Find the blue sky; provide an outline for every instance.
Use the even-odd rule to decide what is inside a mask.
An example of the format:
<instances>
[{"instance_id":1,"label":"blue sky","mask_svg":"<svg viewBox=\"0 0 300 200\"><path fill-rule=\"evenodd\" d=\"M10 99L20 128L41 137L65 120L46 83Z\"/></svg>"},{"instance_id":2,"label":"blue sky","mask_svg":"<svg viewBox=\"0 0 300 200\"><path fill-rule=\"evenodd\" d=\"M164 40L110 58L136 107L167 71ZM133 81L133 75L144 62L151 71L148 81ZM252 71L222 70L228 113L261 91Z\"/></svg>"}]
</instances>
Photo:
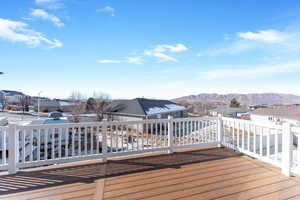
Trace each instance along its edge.
<instances>
[{"instance_id":1,"label":"blue sky","mask_svg":"<svg viewBox=\"0 0 300 200\"><path fill-rule=\"evenodd\" d=\"M216 0L205 1L191 0L155 0L149 1L129 0L3 0L0 7L0 68L5 74L0 77L1 89L20 90L32 96L43 90L43 96L67 98L72 91L79 91L89 96L95 91L108 93L114 98L131 98L144 96L151 98L171 98L206 92L225 93L239 93L272 92L300 94L300 1L246 0L241 1L233 0L224 1Z\"/></svg>"}]
</instances>

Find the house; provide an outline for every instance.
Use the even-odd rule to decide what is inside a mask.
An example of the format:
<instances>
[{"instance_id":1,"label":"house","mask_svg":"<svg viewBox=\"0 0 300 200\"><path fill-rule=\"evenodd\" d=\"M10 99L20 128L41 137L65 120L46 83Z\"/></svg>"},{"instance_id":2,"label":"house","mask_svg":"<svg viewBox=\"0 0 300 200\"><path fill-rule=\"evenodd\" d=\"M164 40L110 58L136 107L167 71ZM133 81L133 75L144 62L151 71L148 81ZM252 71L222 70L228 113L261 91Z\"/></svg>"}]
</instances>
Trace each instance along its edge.
<instances>
[{"instance_id":1,"label":"house","mask_svg":"<svg viewBox=\"0 0 300 200\"><path fill-rule=\"evenodd\" d=\"M224 107L219 107L208 111L210 115L215 117L219 115L219 114L224 117L227 117L240 118L244 115L250 114L249 113L249 109L245 108L240 108Z\"/></svg>"},{"instance_id":2,"label":"house","mask_svg":"<svg viewBox=\"0 0 300 200\"><path fill-rule=\"evenodd\" d=\"M268 105L264 104L260 104L262 105L249 105L248 107L251 111L261 108L268 108Z\"/></svg>"},{"instance_id":3,"label":"house","mask_svg":"<svg viewBox=\"0 0 300 200\"><path fill-rule=\"evenodd\" d=\"M51 112L58 111L67 112L71 112L73 107L74 107L74 103L70 102L66 100L56 99L52 100L48 99L40 99L40 112ZM33 110L38 111L38 104L36 103Z\"/></svg>"},{"instance_id":4,"label":"house","mask_svg":"<svg viewBox=\"0 0 300 200\"><path fill-rule=\"evenodd\" d=\"M16 104L19 103L22 98L23 97L26 95L21 92L10 90L1 90L0 92L0 96L4 96L7 102L8 103L12 104Z\"/></svg>"},{"instance_id":5,"label":"house","mask_svg":"<svg viewBox=\"0 0 300 200\"><path fill-rule=\"evenodd\" d=\"M288 122L294 124L299 124L300 126L300 106L298 105L292 105L290 106L279 106L268 108L262 108L251 112L250 116L253 121L267 122L271 122L281 124L285 122Z\"/></svg>"},{"instance_id":6,"label":"house","mask_svg":"<svg viewBox=\"0 0 300 200\"><path fill-rule=\"evenodd\" d=\"M187 108L168 100L149 99L143 98L137 98L130 100L117 100L113 101L105 108L105 112L107 120L112 121L110 120L123 121L139 120L146 119L159 119L168 118L169 115L175 118L180 118L187 117Z\"/></svg>"}]
</instances>

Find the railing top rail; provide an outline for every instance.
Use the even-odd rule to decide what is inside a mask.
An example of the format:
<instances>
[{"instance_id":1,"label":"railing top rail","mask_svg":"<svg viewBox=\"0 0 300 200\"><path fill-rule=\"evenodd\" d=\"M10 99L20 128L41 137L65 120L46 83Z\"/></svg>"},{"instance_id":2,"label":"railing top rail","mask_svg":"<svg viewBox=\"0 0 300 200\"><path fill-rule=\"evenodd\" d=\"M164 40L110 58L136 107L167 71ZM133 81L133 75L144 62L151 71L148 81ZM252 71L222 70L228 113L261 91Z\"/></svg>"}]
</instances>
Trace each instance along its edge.
<instances>
[{"instance_id":1,"label":"railing top rail","mask_svg":"<svg viewBox=\"0 0 300 200\"><path fill-rule=\"evenodd\" d=\"M258 126L260 127L274 129L281 130L284 128L282 127L284 126L275 124L267 123L262 123L249 120L245 120L233 118L223 117L221 118L225 121L226 121L242 123L248 125Z\"/></svg>"},{"instance_id":2,"label":"railing top rail","mask_svg":"<svg viewBox=\"0 0 300 200\"><path fill-rule=\"evenodd\" d=\"M159 123L164 123L172 121L174 122L185 121L207 120L214 120L217 118L211 117L190 117L188 118L184 118L166 119L148 119L144 120L126 121L110 121L94 122L74 123L70 123L50 124L42 124L22 125L18 125L18 128L24 129L25 128L31 129L46 128L62 128L75 127L94 126L100 126L107 125L105 126L118 125L129 125L140 124Z\"/></svg>"}]
</instances>

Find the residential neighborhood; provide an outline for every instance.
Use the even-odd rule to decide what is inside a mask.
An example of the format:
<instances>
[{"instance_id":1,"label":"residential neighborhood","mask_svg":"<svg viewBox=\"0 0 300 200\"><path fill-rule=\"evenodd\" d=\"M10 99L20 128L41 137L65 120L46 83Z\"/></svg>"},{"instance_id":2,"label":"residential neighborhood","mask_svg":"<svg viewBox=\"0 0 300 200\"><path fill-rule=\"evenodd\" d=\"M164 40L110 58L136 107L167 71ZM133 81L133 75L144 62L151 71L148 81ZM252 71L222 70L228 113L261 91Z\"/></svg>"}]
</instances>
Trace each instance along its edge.
<instances>
[{"instance_id":1,"label":"residential neighborhood","mask_svg":"<svg viewBox=\"0 0 300 200\"><path fill-rule=\"evenodd\" d=\"M300 1L294 0L147 0L2 0L0 8L0 200L300 200Z\"/></svg>"}]
</instances>

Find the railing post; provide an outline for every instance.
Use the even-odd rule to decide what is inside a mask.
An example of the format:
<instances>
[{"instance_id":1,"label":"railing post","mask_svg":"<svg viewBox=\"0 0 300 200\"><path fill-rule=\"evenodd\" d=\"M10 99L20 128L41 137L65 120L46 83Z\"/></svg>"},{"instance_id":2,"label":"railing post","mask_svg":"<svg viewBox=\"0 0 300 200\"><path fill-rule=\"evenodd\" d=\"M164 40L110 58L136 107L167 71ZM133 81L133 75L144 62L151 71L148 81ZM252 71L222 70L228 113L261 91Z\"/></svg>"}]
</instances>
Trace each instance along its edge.
<instances>
[{"instance_id":1,"label":"railing post","mask_svg":"<svg viewBox=\"0 0 300 200\"><path fill-rule=\"evenodd\" d=\"M281 171L283 175L289 176L291 175L291 171L292 153L292 140L291 127L290 123L285 123L283 124L282 141L282 167Z\"/></svg>"},{"instance_id":2,"label":"railing post","mask_svg":"<svg viewBox=\"0 0 300 200\"><path fill-rule=\"evenodd\" d=\"M174 143L173 127L173 117L169 115L168 118L168 146L169 148L168 153L173 153L174 151L173 147Z\"/></svg>"},{"instance_id":3,"label":"railing post","mask_svg":"<svg viewBox=\"0 0 300 200\"><path fill-rule=\"evenodd\" d=\"M17 141L17 131L16 124L9 124L8 129L8 170L9 174L16 174L17 170L17 154L18 150Z\"/></svg>"},{"instance_id":4,"label":"railing post","mask_svg":"<svg viewBox=\"0 0 300 200\"><path fill-rule=\"evenodd\" d=\"M297 167L300 168L300 134L299 131L296 135L297 141L297 154L296 152L297 156Z\"/></svg>"},{"instance_id":5,"label":"railing post","mask_svg":"<svg viewBox=\"0 0 300 200\"><path fill-rule=\"evenodd\" d=\"M217 123L217 135L218 147L222 147L223 137L224 132L223 128L223 124L222 115L220 114L218 114Z\"/></svg>"},{"instance_id":6,"label":"railing post","mask_svg":"<svg viewBox=\"0 0 300 200\"><path fill-rule=\"evenodd\" d=\"M102 162L107 162L107 125L105 122L102 127Z\"/></svg>"}]
</instances>

